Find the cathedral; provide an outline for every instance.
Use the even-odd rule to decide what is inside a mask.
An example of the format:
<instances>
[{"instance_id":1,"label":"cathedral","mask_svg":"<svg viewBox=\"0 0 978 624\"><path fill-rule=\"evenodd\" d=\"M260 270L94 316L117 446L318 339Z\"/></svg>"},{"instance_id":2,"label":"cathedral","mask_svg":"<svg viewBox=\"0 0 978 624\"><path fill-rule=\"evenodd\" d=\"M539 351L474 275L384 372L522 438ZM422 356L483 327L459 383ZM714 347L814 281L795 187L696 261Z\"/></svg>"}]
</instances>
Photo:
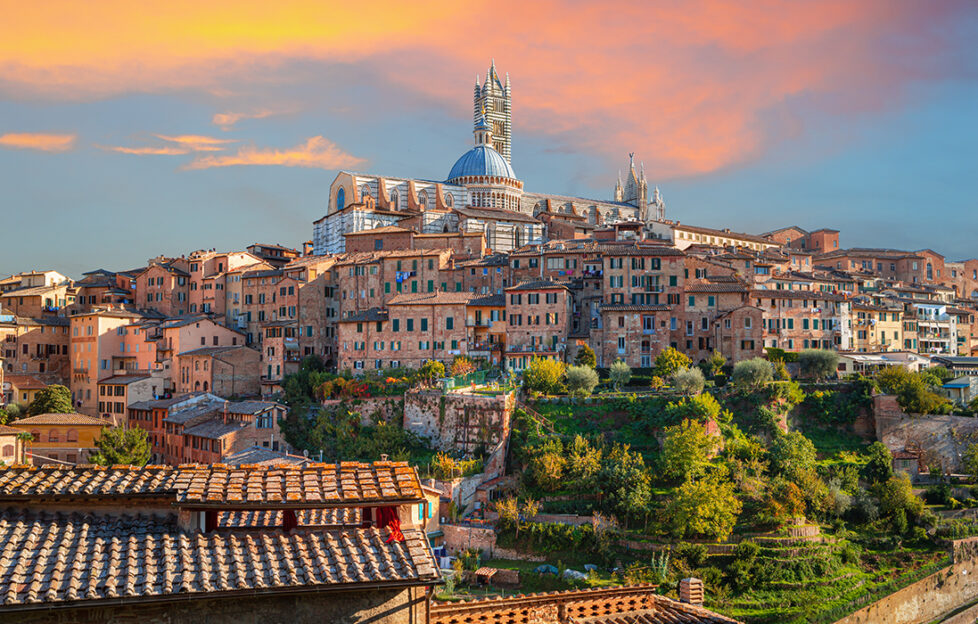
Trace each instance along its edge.
<instances>
[{"instance_id":1,"label":"cathedral","mask_svg":"<svg viewBox=\"0 0 978 624\"><path fill-rule=\"evenodd\" d=\"M586 237L594 228L621 221L641 221L647 223L665 220L665 205L656 186L650 198L643 165L637 173L632 153L624 184L619 173L613 200L598 200L525 191L512 165L512 90L509 76L501 81L493 61L481 86L477 76L473 100L473 146L456 160L444 181L392 177L341 171L331 183L326 215L314 223L313 244L316 255L345 252L345 235L387 226L405 227L421 234L448 233L482 233L489 250L507 252L528 244L539 244L549 239Z\"/></svg>"}]
</instances>

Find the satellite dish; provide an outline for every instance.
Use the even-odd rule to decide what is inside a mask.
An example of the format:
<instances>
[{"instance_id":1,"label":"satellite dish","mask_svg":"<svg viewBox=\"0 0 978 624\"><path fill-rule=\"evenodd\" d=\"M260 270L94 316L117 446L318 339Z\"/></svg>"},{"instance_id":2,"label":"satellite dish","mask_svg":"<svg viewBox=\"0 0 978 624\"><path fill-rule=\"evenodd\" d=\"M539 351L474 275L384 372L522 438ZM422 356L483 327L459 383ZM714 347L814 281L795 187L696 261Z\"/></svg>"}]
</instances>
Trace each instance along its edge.
<instances>
[{"instance_id":1,"label":"satellite dish","mask_svg":"<svg viewBox=\"0 0 978 624\"><path fill-rule=\"evenodd\" d=\"M308 458L309 454L309 453L308 449L304 449L303 452L303 456L307 458Z\"/></svg>"}]
</instances>

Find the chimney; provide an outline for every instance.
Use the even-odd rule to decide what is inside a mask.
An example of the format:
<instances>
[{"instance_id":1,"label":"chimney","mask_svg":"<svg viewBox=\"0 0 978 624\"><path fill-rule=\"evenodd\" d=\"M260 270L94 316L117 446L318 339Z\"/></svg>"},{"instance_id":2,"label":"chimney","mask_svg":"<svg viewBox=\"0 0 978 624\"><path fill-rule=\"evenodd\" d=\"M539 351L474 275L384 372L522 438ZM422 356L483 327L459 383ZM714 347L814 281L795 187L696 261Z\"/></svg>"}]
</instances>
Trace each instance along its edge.
<instances>
[{"instance_id":1,"label":"chimney","mask_svg":"<svg viewBox=\"0 0 978 624\"><path fill-rule=\"evenodd\" d=\"M223 424L228 424L229 412L229 401L225 400L223 405L223 409L222 414Z\"/></svg>"},{"instance_id":2,"label":"chimney","mask_svg":"<svg viewBox=\"0 0 978 624\"><path fill-rule=\"evenodd\" d=\"M381 454L380 457L380 461L386 462L387 460L388 462L388 454Z\"/></svg>"},{"instance_id":3,"label":"chimney","mask_svg":"<svg viewBox=\"0 0 978 624\"><path fill-rule=\"evenodd\" d=\"M704 602L704 596L703 581L697 578L689 577L681 580L679 584L679 596L680 602L696 606L702 606Z\"/></svg>"}]
</instances>

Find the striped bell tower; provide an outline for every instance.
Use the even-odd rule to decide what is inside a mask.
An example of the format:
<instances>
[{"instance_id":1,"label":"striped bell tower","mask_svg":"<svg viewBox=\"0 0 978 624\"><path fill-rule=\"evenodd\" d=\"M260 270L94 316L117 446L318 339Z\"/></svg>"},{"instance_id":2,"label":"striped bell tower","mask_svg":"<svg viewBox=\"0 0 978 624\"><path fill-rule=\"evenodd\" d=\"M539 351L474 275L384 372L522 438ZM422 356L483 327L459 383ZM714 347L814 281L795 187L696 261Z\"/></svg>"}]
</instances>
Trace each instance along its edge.
<instances>
[{"instance_id":1,"label":"striped bell tower","mask_svg":"<svg viewBox=\"0 0 978 624\"><path fill-rule=\"evenodd\" d=\"M474 89L474 102L473 117L474 125L479 123L484 114L485 120L491 127L493 146L511 165L511 87L509 75L505 76L505 85L498 76L493 59L484 82L480 87L478 75Z\"/></svg>"}]
</instances>

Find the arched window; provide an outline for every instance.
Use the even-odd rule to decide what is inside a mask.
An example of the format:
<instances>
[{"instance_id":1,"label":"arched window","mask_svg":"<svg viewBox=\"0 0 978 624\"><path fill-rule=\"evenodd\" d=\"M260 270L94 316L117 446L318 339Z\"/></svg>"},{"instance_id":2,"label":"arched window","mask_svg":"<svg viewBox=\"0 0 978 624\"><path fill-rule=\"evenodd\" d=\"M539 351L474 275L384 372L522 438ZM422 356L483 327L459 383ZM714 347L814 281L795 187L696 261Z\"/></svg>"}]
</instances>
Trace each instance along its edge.
<instances>
[{"instance_id":1,"label":"arched window","mask_svg":"<svg viewBox=\"0 0 978 624\"><path fill-rule=\"evenodd\" d=\"M205 360L203 366L203 370L206 371L208 370L208 361Z\"/></svg>"},{"instance_id":2,"label":"arched window","mask_svg":"<svg viewBox=\"0 0 978 624\"><path fill-rule=\"evenodd\" d=\"M70 442L74 442L78 441L78 435L77 431L73 429L69 429L66 433L66 441Z\"/></svg>"},{"instance_id":3,"label":"arched window","mask_svg":"<svg viewBox=\"0 0 978 624\"><path fill-rule=\"evenodd\" d=\"M203 391L208 391L208 383L209 382L205 381L203 383Z\"/></svg>"},{"instance_id":4,"label":"arched window","mask_svg":"<svg viewBox=\"0 0 978 624\"><path fill-rule=\"evenodd\" d=\"M195 361L194 366L195 371L199 371L200 369L200 363L199 361Z\"/></svg>"},{"instance_id":5,"label":"arched window","mask_svg":"<svg viewBox=\"0 0 978 624\"><path fill-rule=\"evenodd\" d=\"M450 208L453 207L454 202L454 198L452 194L450 193L446 193L444 197L444 202L446 206Z\"/></svg>"},{"instance_id":6,"label":"arched window","mask_svg":"<svg viewBox=\"0 0 978 624\"><path fill-rule=\"evenodd\" d=\"M31 431L32 439L35 441L40 441L41 439L41 434L40 430L33 430Z\"/></svg>"},{"instance_id":7,"label":"arched window","mask_svg":"<svg viewBox=\"0 0 978 624\"><path fill-rule=\"evenodd\" d=\"M390 209L395 211L398 210L398 200L399 198L397 190L393 190L390 195L389 205L390 203Z\"/></svg>"},{"instance_id":8,"label":"arched window","mask_svg":"<svg viewBox=\"0 0 978 624\"><path fill-rule=\"evenodd\" d=\"M345 189L341 187L338 191L336 197L336 210L343 210L345 207Z\"/></svg>"},{"instance_id":9,"label":"arched window","mask_svg":"<svg viewBox=\"0 0 978 624\"><path fill-rule=\"evenodd\" d=\"M14 455L14 446L9 444L3 446L2 450L2 454L5 458Z\"/></svg>"},{"instance_id":10,"label":"arched window","mask_svg":"<svg viewBox=\"0 0 978 624\"><path fill-rule=\"evenodd\" d=\"M513 242L514 248L520 248L523 244L523 234L522 227L516 227L513 231Z\"/></svg>"},{"instance_id":11,"label":"arched window","mask_svg":"<svg viewBox=\"0 0 978 624\"><path fill-rule=\"evenodd\" d=\"M428 196L427 191L423 190L418 193L417 199L419 206L422 211L427 210L428 206Z\"/></svg>"},{"instance_id":12,"label":"arched window","mask_svg":"<svg viewBox=\"0 0 978 624\"><path fill-rule=\"evenodd\" d=\"M360 197L361 202L366 202L371 196L369 185L364 184L361 189L361 199Z\"/></svg>"},{"instance_id":13,"label":"arched window","mask_svg":"<svg viewBox=\"0 0 978 624\"><path fill-rule=\"evenodd\" d=\"M194 389L195 391L199 391L200 389L200 382L198 381L196 381L194 385Z\"/></svg>"},{"instance_id":14,"label":"arched window","mask_svg":"<svg viewBox=\"0 0 978 624\"><path fill-rule=\"evenodd\" d=\"M59 440L59 432L55 429L53 429L49 431L48 438L48 442L58 442Z\"/></svg>"}]
</instances>

